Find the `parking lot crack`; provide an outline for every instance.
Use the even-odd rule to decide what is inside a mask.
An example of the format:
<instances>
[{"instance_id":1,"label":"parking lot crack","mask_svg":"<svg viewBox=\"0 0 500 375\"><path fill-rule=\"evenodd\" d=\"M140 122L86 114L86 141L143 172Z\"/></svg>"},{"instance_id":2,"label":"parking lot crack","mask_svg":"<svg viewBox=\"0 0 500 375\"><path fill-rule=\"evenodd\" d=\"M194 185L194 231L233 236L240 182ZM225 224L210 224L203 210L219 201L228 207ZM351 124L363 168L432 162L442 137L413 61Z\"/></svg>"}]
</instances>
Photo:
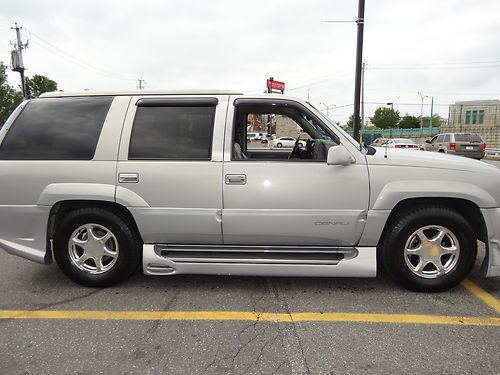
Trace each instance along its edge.
<instances>
[{"instance_id":1,"label":"parking lot crack","mask_svg":"<svg viewBox=\"0 0 500 375\"><path fill-rule=\"evenodd\" d=\"M279 326L279 330L283 337L283 346L290 363L290 369L292 374L311 374L310 369L304 352L303 345L300 335L298 333L296 323L293 319L289 306L283 293L280 293L279 286L274 284L270 278L267 278L268 285L279 305L288 315L290 319L291 325L285 324Z\"/></svg>"}]
</instances>

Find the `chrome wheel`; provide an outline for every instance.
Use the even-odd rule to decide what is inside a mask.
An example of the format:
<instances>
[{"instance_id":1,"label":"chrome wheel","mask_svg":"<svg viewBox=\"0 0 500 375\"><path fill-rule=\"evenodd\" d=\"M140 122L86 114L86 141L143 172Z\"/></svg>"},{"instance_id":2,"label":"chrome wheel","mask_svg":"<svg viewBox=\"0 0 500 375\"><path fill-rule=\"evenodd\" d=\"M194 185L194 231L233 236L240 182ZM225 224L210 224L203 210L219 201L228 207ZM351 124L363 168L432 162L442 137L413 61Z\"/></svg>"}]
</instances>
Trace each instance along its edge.
<instances>
[{"instance_id":1,"label":"chrome wheel","mask_svg":"<svg viewBox=\"0 0 500 375\"><path fill-rule=\"evenodd\" d=\"M430 225L419 229L412 234L406 242L404 252L405 262L409 269L415 274L424 278L436 278L446 274L453 270L457 264L460 252L460 246L457 237L448 229L442 226L436 225Z\"/></svg>"},{"instance_id":2,"label":"chrome wheel","mask_svg":"<svg viewBox=\"0 0 500 375\"><path fill-rule=\"evenodd\" d=\"M68 245L68 250L72 263L80 270L93 274L101 274L111 269L117 261L119 252L118 242L114 234L104 226L96 224L86 224L79 227L71 234Z\"/></svg>"}]
</instances>

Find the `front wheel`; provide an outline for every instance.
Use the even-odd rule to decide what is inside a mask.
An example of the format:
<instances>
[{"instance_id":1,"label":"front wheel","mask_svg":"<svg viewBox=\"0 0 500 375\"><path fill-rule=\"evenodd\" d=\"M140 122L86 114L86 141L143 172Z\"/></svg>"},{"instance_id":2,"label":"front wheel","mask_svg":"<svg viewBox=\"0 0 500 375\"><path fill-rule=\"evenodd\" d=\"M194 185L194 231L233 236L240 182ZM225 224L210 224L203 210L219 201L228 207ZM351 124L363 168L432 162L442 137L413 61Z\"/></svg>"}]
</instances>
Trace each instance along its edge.
<instances>
[{"instance_id":1,"label":"front wheel","mask_svg":"<svg viewBox=\"0 0 500 375\"><path fill-rule=\"evenodd\" d=\"M82 285L92 287L105 287L118 283L132 274L140 266L141 252L141 242L133 227L122 217L110 211L98 208L82 208L71 212L64 216L57 227L54 239L54 254L56 261L61 269L70 279Z\"/></svg>"},{"instance_id":2,"label":"front wheel","mask_svg":"<svg viewBox=\"0 0 500 375\"><path fill-rule=\"evenodd\" d=\"M277 143L277 145L275 145L279 148L282 148L283 147L282 143Z\"/></svg>"},{"instance_id":3,"label":"front wheel","mask_svg":"<svg viewBox=\"0 0 500 375\"><path fill-rule=\"evenodd\" d=\"M438 292L447 290L459 284L470 272L474 264L477 253L477 244L476 237L469 223L458 212L446 207L430 206L413 209L411 212L401 212L388 224L392 226L387 232L381 244L382 260L386 269L391 276L408 289L421 292Z\"/></svg>"}]
</instances>

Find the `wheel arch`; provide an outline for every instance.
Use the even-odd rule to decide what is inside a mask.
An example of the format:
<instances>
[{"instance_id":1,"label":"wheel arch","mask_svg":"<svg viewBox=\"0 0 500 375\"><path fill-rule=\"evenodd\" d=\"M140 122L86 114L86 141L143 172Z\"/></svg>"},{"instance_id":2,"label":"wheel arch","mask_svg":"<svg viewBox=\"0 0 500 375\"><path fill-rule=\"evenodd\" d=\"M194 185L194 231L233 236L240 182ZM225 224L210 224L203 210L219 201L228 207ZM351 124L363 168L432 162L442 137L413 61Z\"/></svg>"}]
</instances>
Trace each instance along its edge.
<instances>
[{"instance_id":1,"label":"wheel arch","mask_svg":"<svg viewBox=\"0 0 500 375\"><path fill-rule=\"evenodd\" d=\"M100 200L78 200L62 200L55 203L52 207L49 216L47 227L47 242L46 263L52 263L53 259L52 240L58 225L62 217L68 213L77 209L93 207L107 210L116 214L123 218L131 227L136 233L141 241L143 241L135 219L130 211L124 206L116 202Z\"/></svg>"},{"instance_id":2,"label":"wheel arch","mask_svg":"<svg viewBox=\"0 0 500 375\"><path fill-rule=\"evenodd\" d=\"M411 198L405 199L397 203L395 207L391 210L380 236L377 246L380 246L388 230L394 225L394 221L401 212L417 207L428 206L446 207L457 212L469 221L474 231L477 235L477 239L486 243L488 237L486 223L479 207L477 204L469 200L461 198L441 197L420 197L418 198Z\"/></svg>"}]
</instances>

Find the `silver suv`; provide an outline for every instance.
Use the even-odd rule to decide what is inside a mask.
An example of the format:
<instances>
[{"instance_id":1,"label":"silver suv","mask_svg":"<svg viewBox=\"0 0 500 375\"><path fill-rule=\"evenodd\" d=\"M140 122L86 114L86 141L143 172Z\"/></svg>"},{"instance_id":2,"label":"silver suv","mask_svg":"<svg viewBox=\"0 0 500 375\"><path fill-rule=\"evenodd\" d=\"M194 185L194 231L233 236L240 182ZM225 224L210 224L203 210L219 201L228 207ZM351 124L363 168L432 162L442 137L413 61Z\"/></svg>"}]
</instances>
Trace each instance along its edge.
<instances>
[{"instance_id":1,"label":"silver suv","mask_svg":"<svg viewBox=\"0 0 500 375\"><path fill-rule=\"evenodd\" d=\"M0 247L8 252L46 265L55 260L68 277L85 286L107 286L125 279L141 267L149 275L199 274L376 277L378 258L393 277L408 289L420 291L441 291L453 287L468 275L476 258L478 240L487 244L483 270L487 276L500 276L500 170L484 163L459 157L394 149L364 148L307 102L280 95L248 96L226 91L186 92L139 92L131 93L54 93L20 104L0 132ZM292 149L256 147L246 142L248 128L260 129L266 123L275 135L297 132L295 145ZM306 139L304 148L298 146L301 137Z\"/></svg>"},{"instance_id":2,"label":"silver suv","mask_svg":"<svg viewBox=\"0 0 500 375\"><path fill-rule=\"evenodd\" d=\"M432 151L436 152L447 153L474 158L479 160L485 157L486 144L479 135L464 133L444 133L435 136L424 144L422 149L426 151Z\"/></svg>"}]
</instances>

